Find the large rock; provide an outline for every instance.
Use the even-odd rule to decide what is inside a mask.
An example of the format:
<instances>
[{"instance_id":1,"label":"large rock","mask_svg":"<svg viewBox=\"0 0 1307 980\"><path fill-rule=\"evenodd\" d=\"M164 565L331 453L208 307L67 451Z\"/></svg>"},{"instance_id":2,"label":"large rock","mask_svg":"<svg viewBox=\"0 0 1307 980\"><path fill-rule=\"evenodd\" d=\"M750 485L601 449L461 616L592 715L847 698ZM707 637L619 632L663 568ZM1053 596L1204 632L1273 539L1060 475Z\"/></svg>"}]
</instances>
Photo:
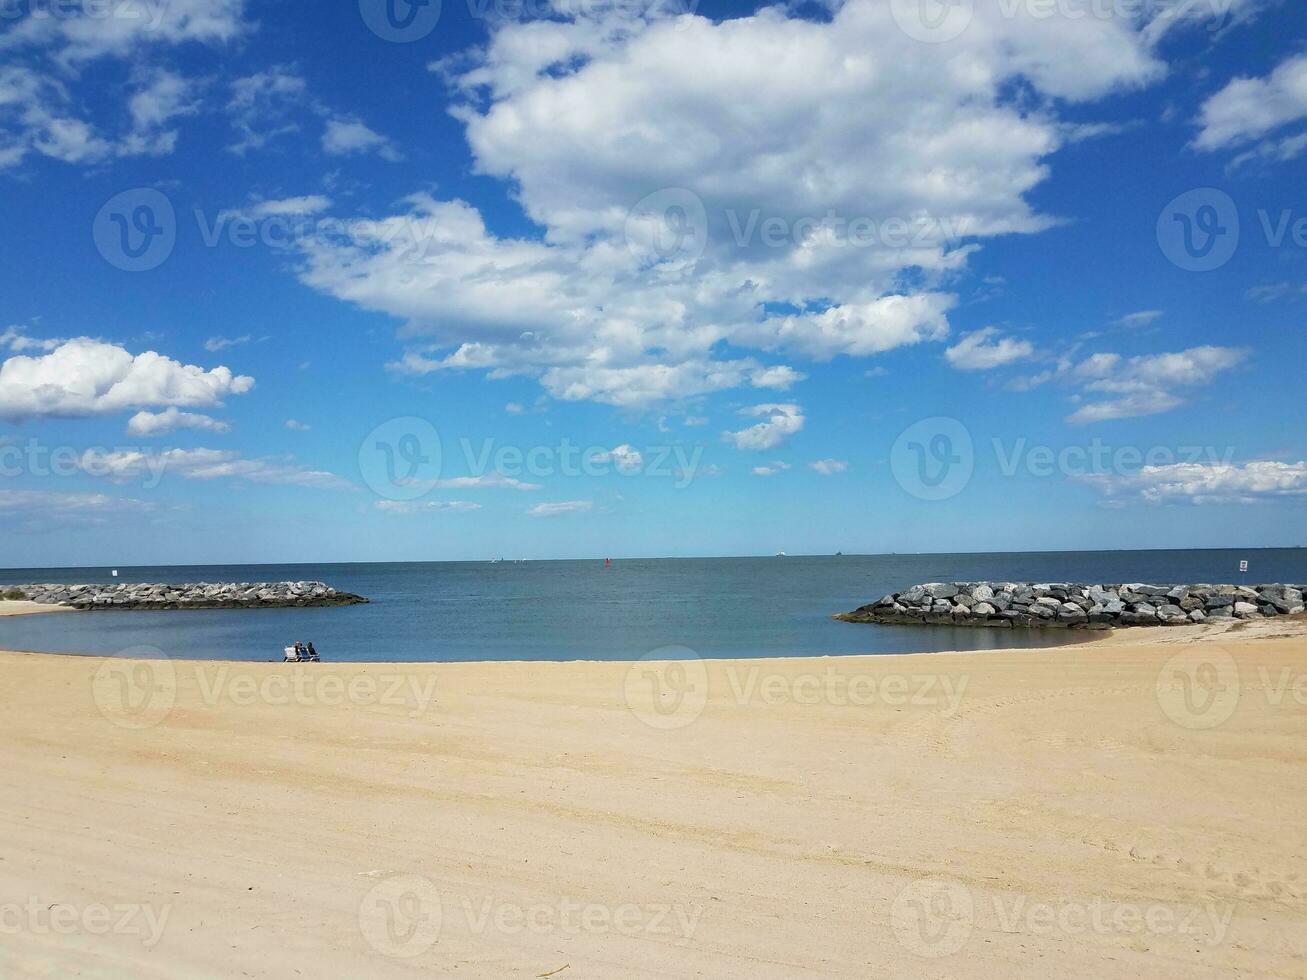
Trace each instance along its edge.
<instances>
[{"instance_id":1,"label":"large rock","mask_svg":"<svg viewBox=\"0 0 1307 980\"><path fill-rule=\"evenodd\" d=\"M1303 586L1278 583L1253 587L1215 584L1183 585L978 582L921 584L899 593L891 593L838 619L867 623L931 623L972 626L1102 628L1185 624L1301 613L1306 605ZM159 601L186 607L234 599L237 604L259 604L270 601L265 593L274 593L276 600L298 605L324 601L346 601L321 583L282 583L276 586L243 584L237 588L205 586L197 596L193 591L184 594L162 587L92 587L24 587L62 595L71 604L156 607Z\"/></svg>"},{"instance_id":2,"label":"large rock","mask_svg":"<svg viewBox=\"0 0 1307 980\"><path fill-rule=\"evenodd\" d=\"M322 583L202 583L175 585L149 583L137 584L118 583L106 585L37 585L20 587L31 600L39 603L70 606L79 609L111 609L115 610L160 609L274 608L296 606L332 606L368 603L368 599L351 593L339 591Z\"/></svg>"}]
</instances>

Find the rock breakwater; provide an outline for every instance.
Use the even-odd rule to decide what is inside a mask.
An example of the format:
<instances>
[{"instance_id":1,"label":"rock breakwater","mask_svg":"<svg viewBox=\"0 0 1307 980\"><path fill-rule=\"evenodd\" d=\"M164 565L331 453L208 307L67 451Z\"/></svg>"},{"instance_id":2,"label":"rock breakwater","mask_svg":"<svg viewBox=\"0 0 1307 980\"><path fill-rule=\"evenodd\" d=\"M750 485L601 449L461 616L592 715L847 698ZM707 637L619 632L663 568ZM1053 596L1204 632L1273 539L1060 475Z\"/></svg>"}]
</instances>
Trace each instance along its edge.
<instances>
[{"instance_id":1,"label":"rock breakwater","mask_svg":"<svg viewBox=\"0 0 1307 980\"><path fill-rule=\"evenodd\" d=\"M65 606L81 610L196 609L317 607L362 604L370 601L366 598L352 593L339 591L322 582L227 583L78 585L52 584L10 586L0 589L7 598L22 598L36 603Z\"/></svg>"},{"instance_id":2,"label":"rock breakwater","mask_svg":"<svg viewBox=\"0 0 1307 980\"><path fill-rule=\"evenodd\" d=\"M1110 629L1119 627L1185 625L1213 620L1248 619L1303 613L1305 586L1274 584L1253 586L1217 585L1150 585L1144 584L1090 585L1051 583L974 582L970 583L926 583L883 598L835 618L852 623L921 624L1008 628L1059 628Z\"/></svg>"}]
</instances>

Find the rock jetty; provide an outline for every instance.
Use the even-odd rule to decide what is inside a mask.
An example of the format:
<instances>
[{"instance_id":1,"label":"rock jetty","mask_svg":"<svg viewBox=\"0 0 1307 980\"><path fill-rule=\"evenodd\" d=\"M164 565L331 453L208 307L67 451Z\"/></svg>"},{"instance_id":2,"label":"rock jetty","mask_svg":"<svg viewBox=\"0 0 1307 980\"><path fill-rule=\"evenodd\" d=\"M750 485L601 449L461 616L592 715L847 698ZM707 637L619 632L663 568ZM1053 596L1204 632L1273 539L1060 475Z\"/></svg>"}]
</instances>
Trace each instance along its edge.
<instances>
[{"instance_id":1,"label":"rock jetty","mask_svg":"<svg viewBox=\"0 0 1307 980\"><path fill-rule=\"evenodd\" d=\"M1304 585L1267 584L1252 587L1228 585L1151 585L1143 584L1089 585L1050 583L975 582L971 583L926 583L888 596L835 618L854 623L919 624L1008 628L1057 628L1110 629L1119 627L1185 625L1213 620L1248 619L1304 613Z\"/></svg>"},{"instance_id":2,"label":"rock jetty","mask_svg":"<svg viewBox=\"0 0 1307 980\"><path fill-rule=\"evenodd\" d=\"M270 583L225 583L80 585L52 584L9 586L0 589L5 598L23 598L36 603L66 606L81 610L198 609L312 607L351 605L370 602L367 598L351 593L339 591L323 583L301 581Z\"/></svg>"}]
</instances>

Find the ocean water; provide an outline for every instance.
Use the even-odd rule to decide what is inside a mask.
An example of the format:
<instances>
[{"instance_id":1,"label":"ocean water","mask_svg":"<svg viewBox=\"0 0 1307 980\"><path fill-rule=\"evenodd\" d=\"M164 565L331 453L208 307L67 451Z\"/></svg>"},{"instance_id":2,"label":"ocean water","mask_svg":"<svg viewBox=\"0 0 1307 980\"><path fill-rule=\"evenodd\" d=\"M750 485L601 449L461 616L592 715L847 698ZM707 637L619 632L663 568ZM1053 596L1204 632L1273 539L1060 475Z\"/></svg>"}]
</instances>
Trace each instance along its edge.
<instances>
[{"instance_id":1,"label":"ocean water","mask_svg":"<svg viewBox=\"0 0 1307 980\"><path fill-rule=\"evenodd\" d=\"M1276 581L1307 582L1307 549L1236 551L1169 551L616 560L610 570L599 560L569 561L254 565L120 568L119 582L155 582L317 580L372 598L370 605L325 609L93 612L0 619L0 649L110 655L145 645L172 657L253 661L280 660L282 648L298 639L313 642L324 659L339 661L632 660L669 646L687 647L706 658L917 652L1056 645L1085 638L1080 632L862 625L837 622L830 617L919 582L994 580L1100 582L1239 582L1238 561L1250 560L1249 584ZM0 570L0 585L39 582L113 582L109 569Z\"/></svg>"}]
</instances>

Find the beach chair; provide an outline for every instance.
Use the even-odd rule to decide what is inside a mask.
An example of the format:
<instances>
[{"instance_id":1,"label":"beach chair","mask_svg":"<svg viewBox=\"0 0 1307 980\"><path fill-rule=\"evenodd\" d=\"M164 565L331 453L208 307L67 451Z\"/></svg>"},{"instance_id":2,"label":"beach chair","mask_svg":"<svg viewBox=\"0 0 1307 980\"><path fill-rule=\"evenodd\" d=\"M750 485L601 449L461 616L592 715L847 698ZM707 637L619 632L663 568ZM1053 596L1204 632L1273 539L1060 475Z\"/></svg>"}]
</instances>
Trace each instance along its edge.
<instances>
[{"instance_id":1,"label":"beach chair","mask_svg":"<svg viewBox=\"0 0 1307 980\"><path fill-rule=\"evenodd\" d=\"M299 657L294 646L292 645L284 648L284 662L299 662Z\"/></svg>"}]
</instances>

